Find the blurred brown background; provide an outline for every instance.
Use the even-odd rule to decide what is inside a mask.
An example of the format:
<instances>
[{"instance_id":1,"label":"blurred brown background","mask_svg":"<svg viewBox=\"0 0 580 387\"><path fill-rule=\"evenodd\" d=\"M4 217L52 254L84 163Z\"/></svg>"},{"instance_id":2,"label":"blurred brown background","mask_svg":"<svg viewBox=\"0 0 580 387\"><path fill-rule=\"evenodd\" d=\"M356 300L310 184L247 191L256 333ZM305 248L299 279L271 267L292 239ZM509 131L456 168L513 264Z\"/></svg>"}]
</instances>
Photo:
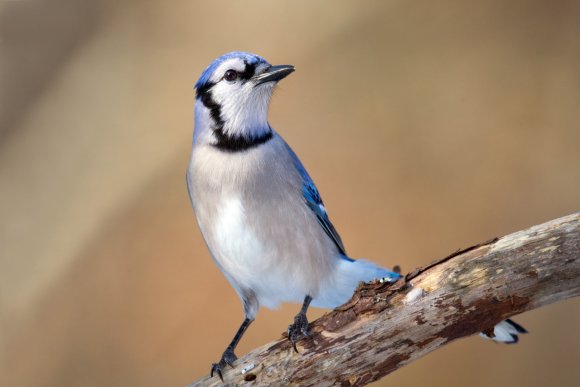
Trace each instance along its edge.
<instances>
[{"instance_id":1,"label":"blurred brown background","mask_svg":"<svg viewBox=\"0 0 580 387\"><path fill-rule=\"evenodd\" d=\"M16 0L0 2L0 386L182 386L207 373L211 362L217 360L243 318L239 300L208 255L193 217L184 181L192 133L193 83L212 59L231 50L254 51L276 64L294 64L298 71L282 83L274 98L269 120L298 152L317 184L352 257L367 257L386 265L401 264L405 272L467 245L577 211L580 197L580 5L578 1L316 1L254 2ZM472 337L446 347L378 382L382 386L450 385L455 386L574 386L580 379L580 302L574 299L517 317L531 332L516 346L501 346ZM275 312L263 309L238 348L239 354L279 337L299 307L293 304Z\"/></svg>"}]
</instances>

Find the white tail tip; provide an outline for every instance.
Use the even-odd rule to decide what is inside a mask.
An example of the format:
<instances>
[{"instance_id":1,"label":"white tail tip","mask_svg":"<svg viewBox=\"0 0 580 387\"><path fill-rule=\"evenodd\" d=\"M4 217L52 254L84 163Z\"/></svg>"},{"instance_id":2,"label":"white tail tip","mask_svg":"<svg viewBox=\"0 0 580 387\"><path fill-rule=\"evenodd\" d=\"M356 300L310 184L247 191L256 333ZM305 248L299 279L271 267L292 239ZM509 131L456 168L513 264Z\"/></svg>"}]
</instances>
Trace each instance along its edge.
<instances>
[{"instance_id":1,"label":"white tail tip","mask_svg":"<svg viewBox=\"0 0 580 387\"><path fill-rule=\"evenodd\" d=\"M493 333L489 332L481 332L479 335L487 339L508 344L513 344L517 343L519 339L518 334L523 334L528 333L526 329L512 320L508 319L497 324L493 329Z\"/></svg>"}]
</instances>

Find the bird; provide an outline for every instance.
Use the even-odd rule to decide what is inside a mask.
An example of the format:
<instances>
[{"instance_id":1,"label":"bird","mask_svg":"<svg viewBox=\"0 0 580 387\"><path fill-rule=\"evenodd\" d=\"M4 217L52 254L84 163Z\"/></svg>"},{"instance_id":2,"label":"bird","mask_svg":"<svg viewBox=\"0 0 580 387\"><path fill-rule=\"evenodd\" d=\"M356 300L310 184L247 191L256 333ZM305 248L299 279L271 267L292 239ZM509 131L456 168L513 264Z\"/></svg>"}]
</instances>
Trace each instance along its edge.
<instances>
[{"instance_id":1,"label":"bird","mask_svg":"<svg viewBox=\"0 0 580 387\"><path fill-rule=\"evenodd\" d=\"M359 283L379 279L384 282L396 282L402 275L367 260L349 258L339 233L331 222L319 191L297 155L268 122L268 111L272 95L277 83L295 71L293 65L272 65L257 54L235 51L216 58L203 72L195 84L194 127L192 150L186 175L187 188L200 231L213 259L240 298L243 306L244 318L237 332L217 363L212 363L210 377L216 374L223 380L222 371L236 362L235 348L262 306L273 309L281 303L303 304L287 331L288 337L297 353L297 341L309 337L307 311L310 306L332 309L348 301ZM524 329L510 320L486 336L505 342L517 341L517 333L525 333Z\"/></svg>"}]
</instances>

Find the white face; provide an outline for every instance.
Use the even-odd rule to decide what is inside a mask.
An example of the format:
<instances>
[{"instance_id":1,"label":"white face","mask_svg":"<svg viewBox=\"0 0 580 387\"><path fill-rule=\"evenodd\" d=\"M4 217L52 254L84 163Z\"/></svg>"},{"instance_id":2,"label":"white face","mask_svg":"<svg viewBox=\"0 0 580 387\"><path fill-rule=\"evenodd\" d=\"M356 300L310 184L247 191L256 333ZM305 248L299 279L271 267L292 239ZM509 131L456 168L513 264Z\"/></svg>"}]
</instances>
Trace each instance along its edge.
<instances>
[{"instance_id":1,"label":"white face","mask_svg":"<svg viewBox=\"0 0 580 387\"><path fill-rule=\"evenodd\" d=\"M272 93L276 82L266 82L258 85L251 79L244 79L244 75L247 66L241 58L233 58L225 61L214 72L210 80L216 84L210 89L214 101L221 106L221 116L224 123L223 132L230 135L260 135L269 128L267 120L268 108ZM256 66L254 75L261 74L271 66L266 63L261 63Z\"/></svg>"}]
</instances>

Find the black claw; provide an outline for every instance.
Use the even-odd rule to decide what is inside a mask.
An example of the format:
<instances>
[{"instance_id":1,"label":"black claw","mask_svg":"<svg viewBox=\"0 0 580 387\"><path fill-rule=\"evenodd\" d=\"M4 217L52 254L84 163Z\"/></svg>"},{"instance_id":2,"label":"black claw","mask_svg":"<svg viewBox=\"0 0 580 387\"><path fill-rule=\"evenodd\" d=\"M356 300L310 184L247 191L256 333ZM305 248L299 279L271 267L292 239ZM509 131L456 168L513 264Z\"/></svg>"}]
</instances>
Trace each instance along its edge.
<instances>
[{"instance_id":1,"label":"black claw","mask_svg":"<svg viewBox=\"0 0 580 387\"><path fill-rule=\"evenodd\" d=\"M300 339L302 337L311 337L308 333L308 321L306 315L301 313L297 315L296 314L295 319L293 324L289 325L288 330L288 337L291 342L296 353L298 353L298 350L296 344Z\"/></svg>"},{"instance_id":2,"label":"black claw","mask_svg":"<svg viewBox=\"0 0 580 387\"><path fill-rule=\"evenodd\" d=\"M223 383L223 379L222 370L225 370L226 364L233 368L233 364L237 359L237 357L232 349L229 346L224 352L221 359L218 363L213 363L211 367L210 377L213 377L215 371L219 377Z\"/></svg>"},{"instance_id":3,"label":"black claw","mask_svg":"<svg viewBox=\"0 0 580 387\"><path fill-rule=\"evenodd\" d=\"M222 366L218 363L212 363L210 377L213 377L215 371L223 383L223 378L221 370Z\"/></svg>"}]
</instances>

